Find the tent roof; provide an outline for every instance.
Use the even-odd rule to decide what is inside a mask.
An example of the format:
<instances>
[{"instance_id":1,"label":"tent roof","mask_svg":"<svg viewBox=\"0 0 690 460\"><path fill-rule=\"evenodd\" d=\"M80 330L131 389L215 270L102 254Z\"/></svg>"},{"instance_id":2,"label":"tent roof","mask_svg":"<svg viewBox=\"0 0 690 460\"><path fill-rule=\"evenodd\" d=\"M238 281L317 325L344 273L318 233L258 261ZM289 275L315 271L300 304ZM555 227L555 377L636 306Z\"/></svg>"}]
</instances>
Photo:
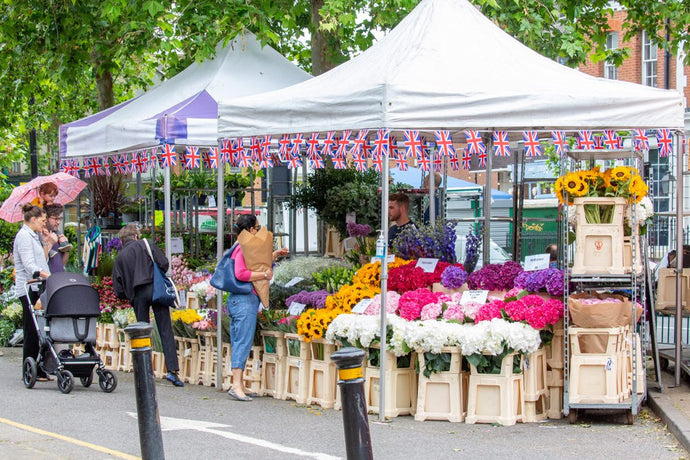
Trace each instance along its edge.
<instances>
[{"instance_id":1,"label":"tent roof","mask_svg":"<svg viewBox=\"0 0 690 460\"><path fill-rule=\"evenodd\" d=\"M248 32L230 41L224 48L219 44L214 57L199 64L195 63L174 77L159 84L139 96L103 111L60 127L60 156L78 156L127 151L159 145L165 138L169 143L206 146L217 145L218 103L233 98L250 95L291 85L309 79L310 75L297 67L269 46L262 47L253 34Z\"/></svg>"},{"instance_id":2,"label":"tent roof","mask_svg":"<svg viewBox=\"0 0 690 460\"><path fill-rule=\"evenodd\" d=\"M522 44L495 25L466 0L424 0L380 41L362 54L324 74L288 88L230 101L220 105L219 135L224 138L249 135L323 131L345 129L508 129L575 129L684 128L682 99L679 93L635 84L592 77L542 56Z\"/></svg>"}]
</instances>

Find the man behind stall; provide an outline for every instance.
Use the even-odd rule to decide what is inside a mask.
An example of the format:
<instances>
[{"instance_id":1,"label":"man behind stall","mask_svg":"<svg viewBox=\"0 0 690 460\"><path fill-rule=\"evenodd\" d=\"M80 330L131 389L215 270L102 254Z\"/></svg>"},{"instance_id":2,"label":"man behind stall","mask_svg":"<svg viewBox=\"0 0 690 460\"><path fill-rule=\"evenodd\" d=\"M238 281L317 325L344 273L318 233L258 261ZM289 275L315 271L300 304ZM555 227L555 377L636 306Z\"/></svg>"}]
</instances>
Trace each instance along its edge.
<instances>
[{"instance_id":1,"label":"man behind stall","mask_svg":"<svg viewBox=\"0 0 690 460\"><path fill-rule=\"evenodd\" d=\"M389 228L388 239L389 248L401 230L410 226L415 227L415 224L409 219L409 197L403 193L396 193L391 195L390 194L388 207L389 213L389 220L396 223Z\"/></svg>"}]
</instances>

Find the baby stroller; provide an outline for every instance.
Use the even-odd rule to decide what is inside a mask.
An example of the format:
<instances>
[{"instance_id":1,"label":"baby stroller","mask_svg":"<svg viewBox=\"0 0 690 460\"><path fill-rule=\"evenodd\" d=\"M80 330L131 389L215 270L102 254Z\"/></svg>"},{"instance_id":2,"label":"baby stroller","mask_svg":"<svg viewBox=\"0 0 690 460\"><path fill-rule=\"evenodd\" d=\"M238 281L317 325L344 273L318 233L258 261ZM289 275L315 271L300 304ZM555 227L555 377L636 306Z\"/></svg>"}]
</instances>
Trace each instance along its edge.
<instances>
[{"instance_id":1,"label":"baby stroller","mask_svg":"<svg viewBox=\"0 0 690 460\"><path fill-rule=\"evenodd\" d=\"M26 283L27 297L30 284L39 283L40 300L34 305L29 307L39 339L39 350L37 358L27 357L23 364L23 380L26 387L30 389L35 385L39 368L47 374L56 376L58 389L63 393L70 393L73 388L75 376L80 378L83 387L89 387L93 379L93 371L95 366L101 389L107 393L113 392L117 385L117 379L114 373L106 369L94 347L96 332L96 319L100 314L99 294L89 283L85 276L75 273L62 272L54 274L47 279L31 279ZM77 355L69 348L57 351L55 344L74 344L79 343L84 345L84 352Z\"/></svg>"}]
</instances>

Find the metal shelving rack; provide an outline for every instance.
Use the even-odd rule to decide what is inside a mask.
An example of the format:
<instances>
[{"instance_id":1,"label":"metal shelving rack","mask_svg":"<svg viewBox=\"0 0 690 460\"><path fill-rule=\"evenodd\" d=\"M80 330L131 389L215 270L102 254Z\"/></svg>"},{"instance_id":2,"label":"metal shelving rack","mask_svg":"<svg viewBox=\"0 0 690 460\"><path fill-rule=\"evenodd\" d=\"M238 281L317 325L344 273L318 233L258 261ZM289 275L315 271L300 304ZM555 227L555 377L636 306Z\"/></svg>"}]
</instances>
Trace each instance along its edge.
<instances>
[{"instance_id":1,"label":"metal shelving rack","mask_svg":"<svg viewBox=\"0 0 690 460\"><path fill-rule=\"evenodd\" d=\"M563 206L562 217L563 228L561 244L561 252L564 266L564 384L563 411L570 423L576 423L579 410L626 410L627 424L633 424L642 404L646 398L646 394L637 395L637 367L642 365L646 376L646 332L647 324L645 302L648 265L646 246L642 242L640 246L642 254L637 254L638 245L632 244L631 270L629 274L616 275L602 274L571 275L569 263L571 251L568 244L568 206ZM571 284L575 284L578 292L605 289L631 290L631 302L634 307L638 301L643 307L639 333L642 343L642 362L638 364L636 349L637 336L633 333L631 346L632 374L632 394L620 403L569 403L570 348L568 300ZM605 160L630 159L630 165L641 171L643 170L643 159L640 153L631 148L615 150L570 150L567 158L561 158L561 173L572 170L582 162L587 161L592 168L595 160ZM636 228L637 216L633 205L631 212L632 228ZM637 327L635 314L631 316L631 331L635 332ZM633 273L639 259L642 263L642 269L640 274ZM640 235L634 234L633 236L640 239Z\"/></svg>"}]
</instances>

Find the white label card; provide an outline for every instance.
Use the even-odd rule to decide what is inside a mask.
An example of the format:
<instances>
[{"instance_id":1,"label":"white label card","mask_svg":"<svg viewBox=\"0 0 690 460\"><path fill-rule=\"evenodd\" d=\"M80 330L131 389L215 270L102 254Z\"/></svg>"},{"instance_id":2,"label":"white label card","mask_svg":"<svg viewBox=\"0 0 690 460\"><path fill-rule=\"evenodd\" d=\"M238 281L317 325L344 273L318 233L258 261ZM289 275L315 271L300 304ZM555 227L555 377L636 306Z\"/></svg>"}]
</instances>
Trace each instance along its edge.
<instances>
[{"instance_id":1,"label":"white label card","mask_svg":"<svg viewBox=\"0 0 690 460\"><path fill-rule=\"evenodd\" d=\"M208 195L207 198L208 207L209 207L213 208L217 206L217 203L214 195Z\"/></svg>"},{"instance_id":2,"label":"white label card","mask_svg":"<svg viewBox=\"0 0 690 460\"><path fill-rule=\"evenodd\" d=\"M534 271L549 268L550 260L550 254L545 253L543 254L538 254L525 257L524 266L524 271Z\"/></svg>"},{"instance_id":3,"label":"white label card","mask_svg":"<svg viewBox=\"0 0 690 460\"><path fill-rule=\"evenodd\" d=\"M391 254L389 253L386 258L387 263L389 264L394 262L395 260L395 254Z\"/></svg>"},{"instance_id":4,"label":"white label card","mask_svg":"<svg viewBox=\"0 0 690 460\"><path fill-rule=\"evenodd\" d=\"M305 308L306 306L305 304L297 302L292 302L289 308L288 309L288 314L292 316L300 315Z\"/></svg>"},{"instance_id":5,"label":"white label card","mask_svg":"<svg viewBox=\"0 0 690 460\"><path fill-rule=\"evenodd\" d=\"M486 303L489 291L487 290L467 290L469 291L464 291L461 298L460 303L462 305L469 303L477 303L482 304Z\"/></svg>"},{"instance_id":6,"label":"white label card","mask_svg":"<svg viewBox=\"0 0 690 460\"><path fill-rule=\"evenodd\" d=\"M180 237L173 237L170 239L171 247L171 253L184 253L184 248L183 239Z\"/></svg>"},{"instance_id":7,"label":"white label card","mask_svg":"<svg viewBox=\"0 0 690 460\"><path fill-rule=\"evenodd\" d=\"M295 277L292 279L283 286L287 288L294 286L301 281L305 279L301 277Z\"/></svg>"},{"instance_id":8,"label":"white label card","mask_svg":"<svg viewBox=\"0 0 690 460\"><path fill-rule=\"evenodd\" d=\"M434 271L439 260L440 259L434 258L420 258L417 262L416 267L422 268L424 272L430 273Z\"/></svg>"},{"instance_id":9,"label":"white label card","mask_svg":"<svg viewBox=\"0 0 690 460\"><path fill-rule=\"evenodd\" d=\"M363 299L355 305L352 309L352 313L355 313L359 314L363 313L369 305L371 303L372 299Z\"/></svg>"}]
</instances>

